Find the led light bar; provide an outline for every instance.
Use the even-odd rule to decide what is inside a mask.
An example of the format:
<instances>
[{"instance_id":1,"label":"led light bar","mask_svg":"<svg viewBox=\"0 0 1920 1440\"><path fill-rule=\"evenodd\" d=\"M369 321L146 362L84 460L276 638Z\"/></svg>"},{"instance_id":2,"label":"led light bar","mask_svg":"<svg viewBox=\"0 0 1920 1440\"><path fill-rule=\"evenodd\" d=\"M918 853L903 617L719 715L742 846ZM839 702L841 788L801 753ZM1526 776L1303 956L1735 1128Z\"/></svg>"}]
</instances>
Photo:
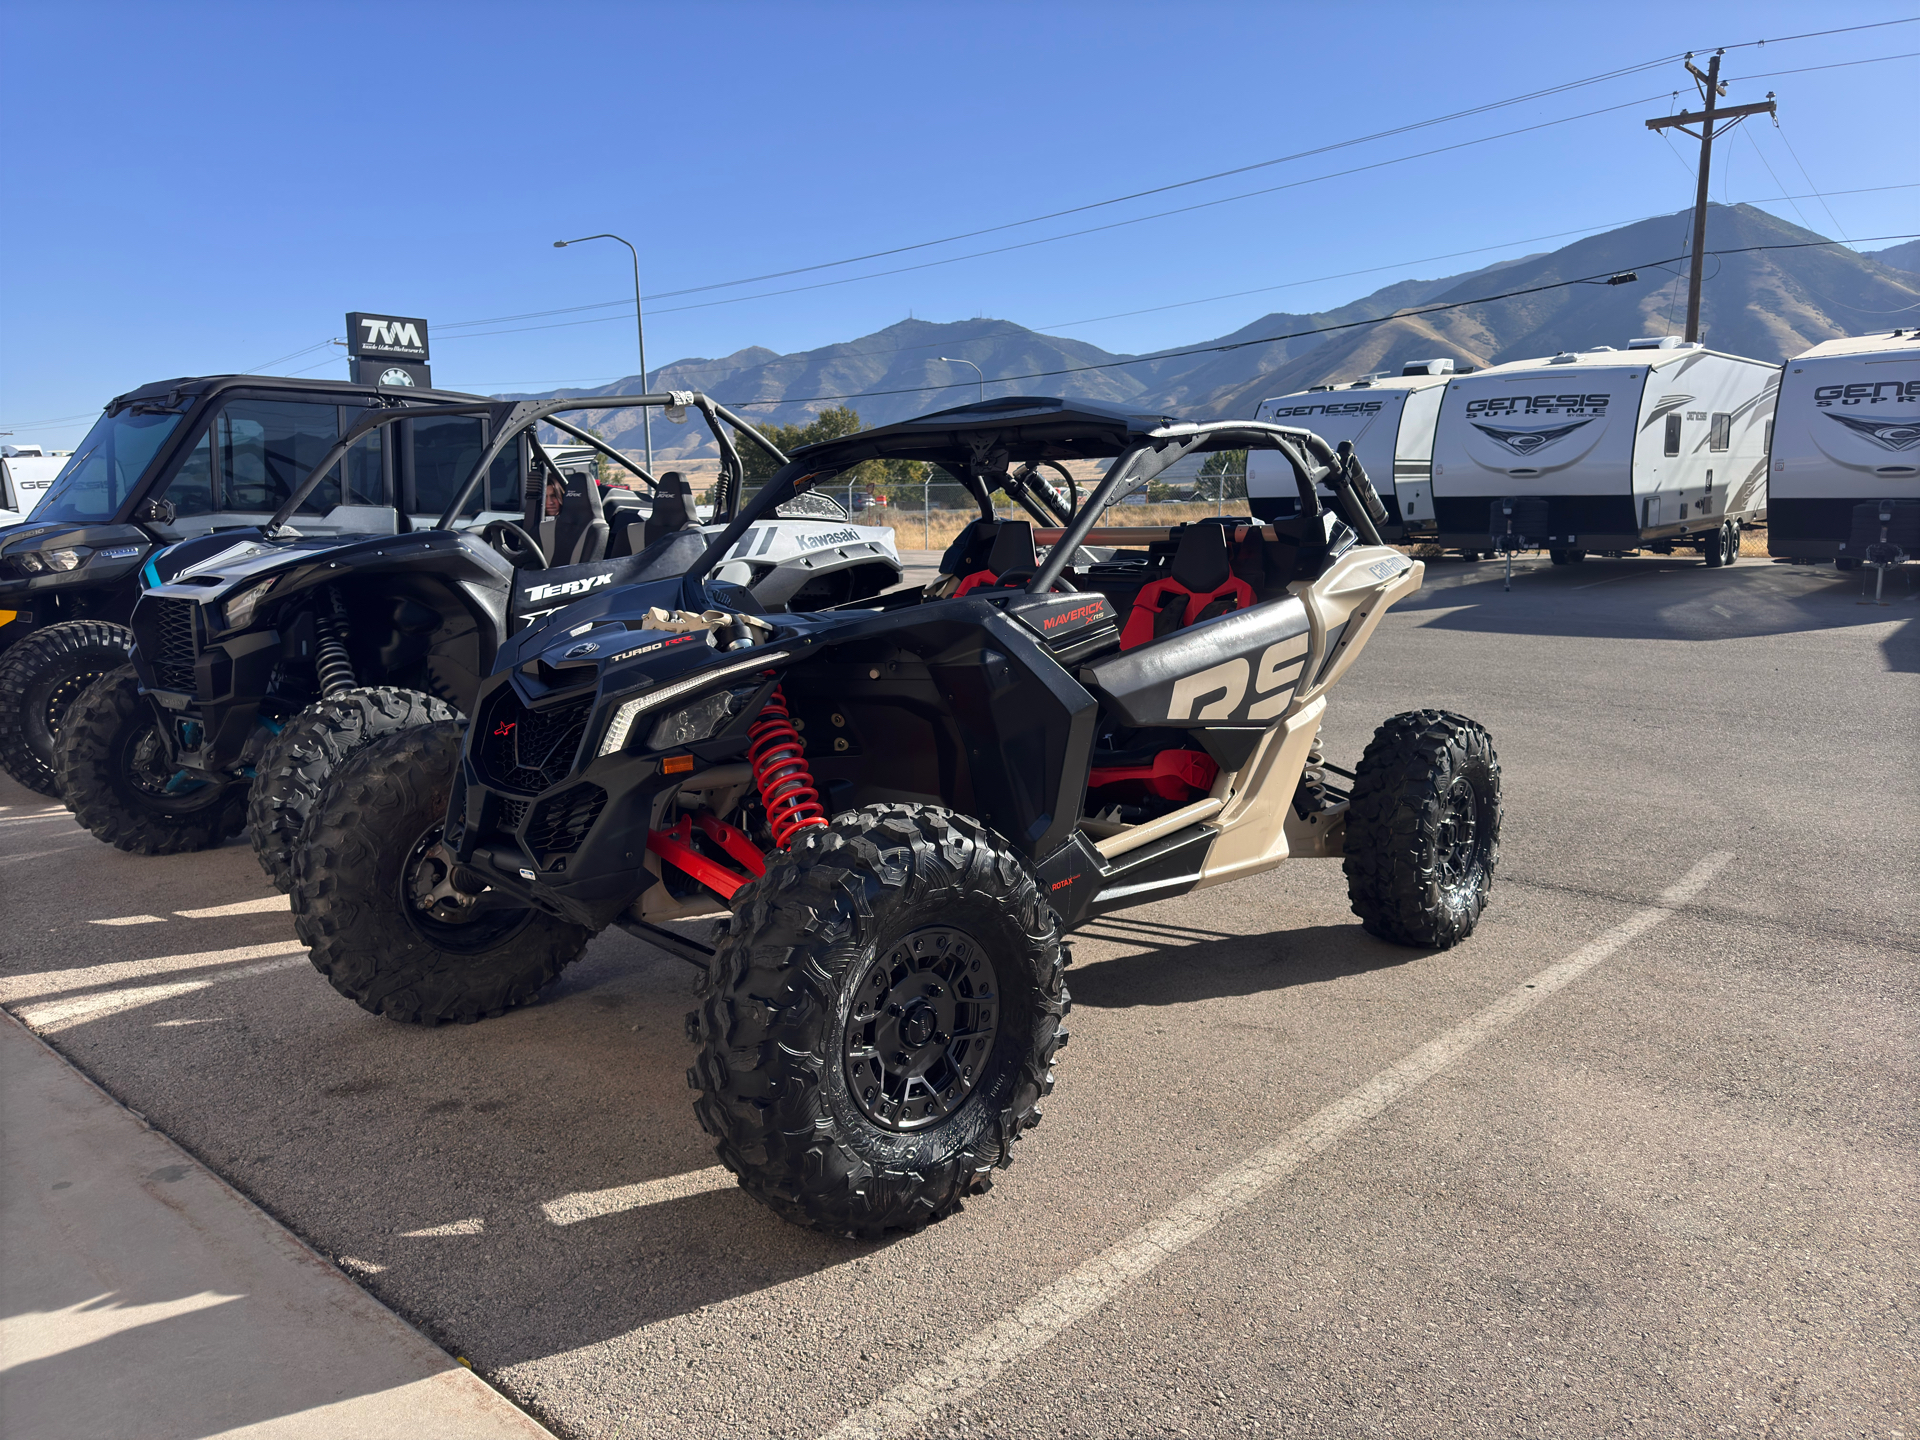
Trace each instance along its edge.
<instances>
[{"instance_id":1,"label":"led light bar","mask_svg":"<svg viewBox=\"0 0 1920 1440\"><path fill-rule=\"evenodd\" d=\"M715 681L750 670L763 669L790 656L787 651L758 654L746 661L714 669L664 686L622 703L616 711L597 752L597 757L604 757L623 749L635 721L641 714L675 698L706 687Z\"/></svg>"}]
</instances>

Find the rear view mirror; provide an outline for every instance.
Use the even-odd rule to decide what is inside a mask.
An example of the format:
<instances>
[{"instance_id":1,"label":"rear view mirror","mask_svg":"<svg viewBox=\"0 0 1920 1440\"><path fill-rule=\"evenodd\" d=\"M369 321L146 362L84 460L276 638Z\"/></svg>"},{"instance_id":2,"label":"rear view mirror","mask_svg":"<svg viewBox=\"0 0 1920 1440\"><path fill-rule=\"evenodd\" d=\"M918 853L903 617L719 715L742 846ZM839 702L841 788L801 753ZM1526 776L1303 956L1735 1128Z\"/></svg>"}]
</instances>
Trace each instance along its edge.
<instances>
[{"instance_id":1,"label":"rear view mirror","mask_svg":"<svg viewBox=\"0 0 1920 1440\"><path fill-rule=\"evenodd\" d=\"M172 524L176 518L176 509L172 502L163 498L155 498L143 502L136 510L134 518L137 522L164 524Z\"/></svg>"}]
</instances>

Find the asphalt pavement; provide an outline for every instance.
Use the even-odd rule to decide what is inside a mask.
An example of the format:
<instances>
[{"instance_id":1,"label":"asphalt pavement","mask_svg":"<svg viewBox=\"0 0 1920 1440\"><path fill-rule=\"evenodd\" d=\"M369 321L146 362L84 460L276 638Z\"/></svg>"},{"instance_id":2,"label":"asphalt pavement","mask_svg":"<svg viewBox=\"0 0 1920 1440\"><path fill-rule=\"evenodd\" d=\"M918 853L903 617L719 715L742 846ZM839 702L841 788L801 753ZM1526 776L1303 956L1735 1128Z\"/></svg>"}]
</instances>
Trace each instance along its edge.
<instances>
[{"instance_id":1,"label":"asphalt pavement","mask_svg":"<svg viewBox=\"0 0 1920 1440\"><path fill-rule=\"evenodd\" d=\"M364 1015L310 970L246 849L146 860L100 847L38 797L0 783L0 998L53 1048L563 1437L909 1435L1879 1436L1920 1435L1915 1107L1920 594L1896 576L1884 607L1861 604L1858 578L1749 560L1729 569L1652 558L1518 566L1510 593L1493 563L1435 562L1331 698L1328 756L1349 767L1387 714L1438 705L1487 724L1504 764L1506 819L1495 900L1473 938L1444 954L1402 950L1368 938L1348 910L1338 861L1317 861L1094 922L1075 941L1073 1034L1056 1093L991 1193L918 1236L858 1246L786 1227L729 1183L689 1110L690 968L617 931L600 937L537 1007L475 1026L421 1031Z\"/></svg>"}]
</instances>

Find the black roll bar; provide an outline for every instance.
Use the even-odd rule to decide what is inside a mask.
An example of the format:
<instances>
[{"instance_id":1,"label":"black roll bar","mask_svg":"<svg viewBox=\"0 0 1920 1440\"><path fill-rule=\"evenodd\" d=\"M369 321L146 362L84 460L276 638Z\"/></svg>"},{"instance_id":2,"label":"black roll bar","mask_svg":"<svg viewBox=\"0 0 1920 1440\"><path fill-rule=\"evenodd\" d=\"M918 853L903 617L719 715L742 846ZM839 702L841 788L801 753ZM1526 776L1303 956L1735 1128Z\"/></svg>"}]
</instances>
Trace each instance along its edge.
<instances>
[{"instance_id":1,"label":"black roll bar","mask_svg":"<svg viewBox=\"0 0 1920 1440\"><path fill-rule=\"evenodd\" d=\"M1118 457L1028 584L1027 593L1040 596L1050 589L1108 506L1197 450L1238 448L1217 443L1222 439L1239 440L1248 448L1275 449L1289 460L1301 498L1301 520L1310 521L1321 513L1317 485L1324 482L1334 489L1356 531L1372 545L1382 543L1363 497L1372 493L1363 471L1347 444L1338 453L1313 432L1261 422L1231 421L1161 427Z\"/></svg>"}]
</instances>

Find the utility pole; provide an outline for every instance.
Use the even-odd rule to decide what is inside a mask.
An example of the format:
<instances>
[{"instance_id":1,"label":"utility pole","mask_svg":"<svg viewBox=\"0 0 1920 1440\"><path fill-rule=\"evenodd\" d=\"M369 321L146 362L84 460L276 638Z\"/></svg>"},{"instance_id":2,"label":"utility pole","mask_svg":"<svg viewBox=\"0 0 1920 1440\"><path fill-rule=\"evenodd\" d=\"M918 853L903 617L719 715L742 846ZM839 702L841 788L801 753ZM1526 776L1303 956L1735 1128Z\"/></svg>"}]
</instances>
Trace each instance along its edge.
<instances>
[{"instance_id":1,"label":"utility pole","mask_svg":"<svg viewBox=\"0 0 1920 1440\"><path fill-rule=\"evenodd\" d=\"M1715 51L1704 74L1694 65L1691 51L1684 61L1703 97L1704 109L1699 114L1683 110L1676 115L1646 120L1646 127L1654 132L1673 127L1700 141L1685 338L1689 342L1698 340L1712 140L1749 115L1777 113L1772 91L1764 102L1728 107L1716 107L1716 100L1726 94L1726 87L1718 78L1723 51ZM1701 126L1698 131L1686 128L1694 124Z\"/></svg>"}]
</instances>

